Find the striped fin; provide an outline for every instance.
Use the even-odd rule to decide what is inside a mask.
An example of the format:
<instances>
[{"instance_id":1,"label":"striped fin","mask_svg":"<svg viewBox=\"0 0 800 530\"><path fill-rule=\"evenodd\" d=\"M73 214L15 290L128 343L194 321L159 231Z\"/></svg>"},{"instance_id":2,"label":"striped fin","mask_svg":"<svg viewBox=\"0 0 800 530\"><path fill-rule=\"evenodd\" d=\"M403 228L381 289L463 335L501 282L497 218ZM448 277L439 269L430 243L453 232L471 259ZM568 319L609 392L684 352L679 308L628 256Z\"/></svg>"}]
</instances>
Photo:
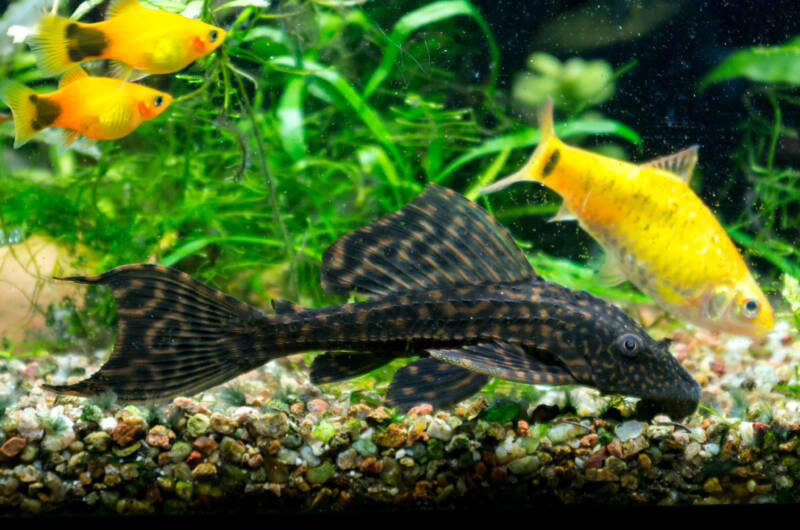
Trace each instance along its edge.
<instances>
[{"instance_id":1,"label":"striped fin","mask_svg":"<svg viewBox=\"0 0 800 530\"><path fill-rule=\"evenodd\" d=\"M358 353L336 352L328 352L317 356L313 361L310 370L311 381L315 384L323 384L336 382L363 375L392 361L399 356L395 353Z\"/></svg>"},{"instance_id":2,"label":"striped fin","mask_svg":"<svg viewBox=\"0 0 800 530\"><path fill-rule=\"evenodd\" d=\"M516 345L502 342L489 343L466 346L459 349L431 349L427 352L434 358L480 373L506 380L532 384L547 384L551 385L572 384L579 384L578 380L564 367L543 362Z\"/></svg>"},{"instance_id":3,"label":"striped fin","mask_svg":"<svg viewBox=\"0 0 800 530\"><path fill-rule=\"evenodd\" d=\"M694 168L698 160L699 145L694 145L670 155L663 156L641 164L640 167L651 167L661 169L676 175L682 180L688 184L690 181Z\"/></svg>"},{"instance_id":4,"label":"striped fin","mask_svg":"<svg viewBox=\"0 0 800 530\"><path fill-rule=\"evenodd\" d=\"M76 81L89 77L85 70L79 65L75 65L68 70L62 77L59 82L58 88L62 88Z\"/></svg>"},{"instance_id":5,"label":"striped fin","mask_svg":"<svg viewBox=\"0 0 800 530\"><path fill-rule=\"evenodd\" d=\"M270 359L258 352L256 329L263 326L267 317L248 305L207 286L177 270L149 264L135 264L118 267L101 275L60 278L80 283L99 284L109 287L117 303L117 338L113 351L105 364L89 378L72 385L47 386L51 390L76 395L92 395L112 390L122 400L137 401L182 395L191 395L226 381Z\"/></svg>"},{"instance_id":6,"label":"striped fin","mask_svg":"<svg viewBox=\"0 0 800 530\"><path fill-rule=\"evenodd\" d=\"M52 125L61 114L61 108L59 104L45 96L39 95L24 85L12 80L5 80L0 85L0 98L11 110L14 118L15 136L14 148L18 148L28 141L37 132Z\"/></svg>"},{"instance_id":7,"label":"striped fin","mask_svg":"<svg viewBox=\"0 0 800 530\"><path fill-rule=\"evenodd\" d=\"M518 281L538 276L504 227L479 206L453 191L431 183L424 192L402 209L385 216L365 227L341 237L325 251L323 258L322 285L327 292L346 295L354 290L374 294L387 294L393 292L464 283L501 282Z\"/></svg>"},{"instance_id":8,"label":"striped fin","mask_svg":"<svg viewBox=\"0 0 800 530\"><path fill-rule=\"evenodd\" d=\"M105 14L107 19L109 19L120 15L128 11L139 9L143 9L143 6L136 0L112 0L109 4Z\"/></svg>"},{"instance_id":9,"label":"striped fin","mask_svg":"<svg viewBox=\"0 0 800 530\"><path fill-rule=\"evenodd\" d=\"M486 375L473 372L433 358L427 357L410 363L397 371L394 376L387 391L385 402L387 406L399 408L405 410L422 403L429 403L436 407L454 404L467 398L477 392L488 383L490 378Z\"/></svg>"},{"instance_id":10,"label":"striped fin","mask_svg":"<svg viewBox=\"0 0 800 530\"><path fill-rule=\"evenodd\" d=\"M109 44L108 38L104 32L99 30L92 24L79 23L69 19L45 13L40 19L37 25L36 34L31 41L31 46L38 68L44 76L53 76L65 71L75 64L102 56Z\"/></svg>"}]
</instances>

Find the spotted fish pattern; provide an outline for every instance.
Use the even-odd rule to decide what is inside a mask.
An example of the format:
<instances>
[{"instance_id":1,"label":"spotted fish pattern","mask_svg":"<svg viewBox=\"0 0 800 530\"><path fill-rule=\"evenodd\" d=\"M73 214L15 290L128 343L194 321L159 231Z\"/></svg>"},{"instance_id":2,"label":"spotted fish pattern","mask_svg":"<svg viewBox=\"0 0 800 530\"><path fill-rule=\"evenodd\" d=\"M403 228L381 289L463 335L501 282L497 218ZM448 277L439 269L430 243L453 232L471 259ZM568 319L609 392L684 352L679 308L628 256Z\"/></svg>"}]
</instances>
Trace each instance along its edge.
<instances>
[{"instance_id":1,"label":"spotted fish pattern","mask_svg":"<svg viewBox=\"0 0 800 530\"><path fill-rule=\"evenodd\" d=\"M642 409L681 418L696 410L701 388L668 351L667 341L656 341L620 309L589 294L548 282L538 276L506 230L484 210L457 193L432 184L421 195L403 208L337 240L323 255L322 286L331 293L365 293L369 300L320 308L304 308L286 300L273 299L274 314L265 314L176 270L156 265L140 264L122 266L100 275L66 278L78 282L109 286L118 306L118 336L109 360L92 376L76 384L49 387L55 391L86 396L112 390L123 400L146 400L200 392L278 357L305 351L328 351L316 357L311 368L312 382L328 383L360 375L401 357L420 357L397 371L386 393L386 404L406 408L422 402L443 405L458 402L475 393L493 377L527 383L589 385L604 392L638 395Z\"/></svg>"}]
</instances>

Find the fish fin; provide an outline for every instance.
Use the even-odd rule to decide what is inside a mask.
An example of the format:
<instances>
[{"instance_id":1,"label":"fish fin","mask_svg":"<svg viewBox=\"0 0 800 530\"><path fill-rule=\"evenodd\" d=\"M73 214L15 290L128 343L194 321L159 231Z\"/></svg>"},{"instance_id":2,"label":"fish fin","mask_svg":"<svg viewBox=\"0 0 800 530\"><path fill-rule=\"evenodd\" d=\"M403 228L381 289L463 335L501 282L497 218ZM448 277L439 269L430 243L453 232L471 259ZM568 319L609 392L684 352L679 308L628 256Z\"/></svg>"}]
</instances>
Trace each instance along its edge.
<instances>
[{"instance_id":1,"label":"fish fin","mask_svg":"<svg viewBox=\"0 0 800 530\"><path fill-rule=\"evenodd\" d=\"M135 69L122 61L112 59L108 61L109 74L112 78L119 79L125 82L133 82L148 76L150 74Z\"/></svg>"},{"instance_id":2,"label":"fish fin","mask_svg":"<svg viewBox=\"0 0 800 530\"><path fill-rule=\"evenodd\" d=\"M131 123L132 117L132 107L128 104L117 104L107 107L102 113L92 118L97 121L102 131L112 131L117 132L127 127Z\"/></svg>"},{"instance_id":3,"label":"fish fin","mask_svg":"<svg viewBox=\"0 0 800 530\"><path fill-rule=\"evenodd\" d=\"M105 14L106 16L106 20L120 15L134 9L143 9L143 7L138 0L112 0L109 4Z\"/></svg>"},{"instance_id":4,"label":"fish fin","mask_svg":"<svg viewBox=\"0 0 800 530\"><path fill-rule=\"evenodd\" d=\"M355 291L378 294L462 283L474 284L486 281L506 282L537 278L537 274L505 228L480 207L456 192L431 183L425 191L402 209L387 215L362 228L341 237L324 252L321 279L322 287L329 293L345 294Z\"/></svg>"},{"instance_id":5,"label":"fish fin","mask_svg":"<svg viewBox=\"0 0 800 530\"><path fill-rule=\"evenodd\" d=\"M576 221L577 217L571 212L566 203L563 201L557 212L553 217L548 220L548 222L567 221Z\"/></svg>"},{"instance_id":6,"label":"fish fin","mask_svg":"<svg viewBox=\"0 0 800 530\"><path fill-rule=\"evenodd\" d=\"M722 286L715 289L708 300L704 313L706 318L716 321L722 317L729 303L730 292L727 287Z\"/></svg>"},{"instance_id":7,"label":"fish fin","mask_svg":"<svg viewBox=\"0 0 800 530\"><path fill-rule=\"evenodd\" d=\"M39 19L34 36L31 40L31 48L38 67L43 76L54 76L69 69L75 62L69 56L69 40L66 36L66 28L70 23L81 24L65 18L50 14L45 14Z\"/></svg>"},{"instance_id":8,"label":"fish fin","mask_svg":"<svg viewBox=\"0 0 800 530\"><path fill-rule=\"evenodd\" d=\"M675 153L657 158L639 165L643 168L649 167L656 168L675 174L682 180L688 184L689 183L695 166L698 160L699 145L694 145Z\"/></svg>"},{"instance_id":9,"label":"fish fin","mask_svg":"<svg viewBox=\"0 0 800 530\"><path fill-rule=\"evenodd\" d=\"M570 384L580 383L567 369L560 365L547 363L528 353L518 345L502 342L492 342L467 346L457 349L429 349L428 353L434 358L453 364L462 368L506 380L532 384L547 384L551 385Z\"/></svg>"},{"instance_id":10,"label":"fish fin","mask_svg":"<svg viewBox=\"0 0 800 530\"><path fill-rule=\"evenodd\" d=\"M56 278L80 283L104 285L110 289L117 306L117 338L111 355L102 367L90 377L72 385L50 385L49 389L74 395L94 395L107 391L114 392L121 399L135 401L194 394L226 381L269 360L273 356L259 349L258 333L270 319L250 306L206 285L175 269L151 264L134 264L121 266L99 275Z\"/></svg>"},{"instance_id":11,"label":"fish fin","mask_svg":"<svg viewBox=\"0 0 800 530\"><path fill-rule=\"evenodd\" d=\"M556 138L553 119L553 100L549 95L540 106L538 112L538 117L540 137L539 143L527 163L518 171L480 190L481 194L489 194L503 189L517 182L528 181L541 182L545 176L550 173L557 163L560 155L557 149L552 151L545 161L543 160L548 150L550 140Z\"/></svg>"},{"instance_id":12,"label":"fish fin","mask_svg":"<svg viewBox=\"0 0 800 530\"><path fill-rule=\"evenodd\" d=\"M57 154L60 156L67 152L76 140L80 138L80 133L74 130L65 128L63 131L63 138L62 147Z\"/></svg>"},{"instance_id":13,"label":"fish fin","mask_svg":"<svg viewBox=\"0 0 800 530\"><path fill-rule=\"evenodd\" d=\"M328 352L315 357L311 365L310 374L311 381L315 384L323 384L336 382L363 375L388 363L397 358L398 354L391 352L379 353Z\"/></svg>"},{"instance_id":14,"label":"fish fin","mask_svg":"<svg viewBox=\"0 0 800 530\"><path fill-rule=\"evenodd\" d=\"M79 65L73 65L61 78L57 87L62 88L78 80L83 79L89 77L85 70Z\"/></svg>"},{"instance_id":15,"label":"fish fin","mask_svg":"<svg viewBox=\"0 0 800 530\"><path fill-rule=\"evenodd\" d=\"M0 98L11 110L14 119L15 135L14 148L20 147L45 126L37 127L39 115L40 101L46 101L46 99L21 83L11 80L5 80L0 85Z\"/></svg>"},{"instance_id":16,"label":"fish fin","mask_svg":"<svg viewBox=\"0 0 800 530\"><path fill-rule=\"evenodd\" d=\"M271 303L275 314L287 314L296 313L305 310L306 308L293 302L292 301L280 298L272 298Z\"/></svg>"},{"instance_id":17,"label":"fish fin","mask_svg":"<svg viewBox=\"0 0 800 530\"><path fill-rule=\"evenodd\" d=\"M597 283L600 285L609 287L618 285L626 281L627 277L622 270L618 259L612 254L606 253L604 260L596 276Z\"/></svg>"},{"instance_id":18,"label":"fish fin","mask_svg":"<svg viewBox=\"0 0 800 530\"><path fill-rule=\"evenodd\" d=\"M406 410L421 403L428 403L436 407L452 404L464 400L477 392L490 381L489 376L464 369L449 363L428 357L412 362L397 370L387 390L384 402L388 406Z\"/></svg>"}]
</instances>

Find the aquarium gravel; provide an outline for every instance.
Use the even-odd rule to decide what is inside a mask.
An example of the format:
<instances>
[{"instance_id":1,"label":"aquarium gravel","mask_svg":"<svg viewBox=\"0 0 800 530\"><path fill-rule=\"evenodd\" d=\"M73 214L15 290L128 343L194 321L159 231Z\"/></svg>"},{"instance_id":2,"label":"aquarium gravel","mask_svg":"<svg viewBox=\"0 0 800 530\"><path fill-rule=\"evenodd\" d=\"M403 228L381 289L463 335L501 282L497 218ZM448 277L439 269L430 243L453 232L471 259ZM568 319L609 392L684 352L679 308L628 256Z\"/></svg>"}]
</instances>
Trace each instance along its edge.
<instances>
[{"instance_id":1,"label":"aquarium gravel","mask_svg":"<svg viewBox=\"0 0 800 530\"><path fill-rule=\"evenodd\" d=\"M681 423L660 414L647 423L632 418L634 399L603 396L586 387L543 387L532 395L525 385L507 385L502 395L487 391L448 409L419 405L404 415L379 405L381 389L366 392L348 384L319 389L309 383L303 355L274 362L192 399L181 397L170 402L122 406L110 394L93 399L59 397L41 389L41 383L77 379L100 366L81 354L31 360L3 359L0 365L0 398L6 404L0 424L0 505L5 514L76 513L193 513L228 509L235 506L277 511L464 508L480 506L524 509L533 505L671 505L800 502L800 378L800 337L783 321L761 343L702 331L678 332L673 348L682 363L704 387L700 409Z\"/></svg>"}]
</instances>

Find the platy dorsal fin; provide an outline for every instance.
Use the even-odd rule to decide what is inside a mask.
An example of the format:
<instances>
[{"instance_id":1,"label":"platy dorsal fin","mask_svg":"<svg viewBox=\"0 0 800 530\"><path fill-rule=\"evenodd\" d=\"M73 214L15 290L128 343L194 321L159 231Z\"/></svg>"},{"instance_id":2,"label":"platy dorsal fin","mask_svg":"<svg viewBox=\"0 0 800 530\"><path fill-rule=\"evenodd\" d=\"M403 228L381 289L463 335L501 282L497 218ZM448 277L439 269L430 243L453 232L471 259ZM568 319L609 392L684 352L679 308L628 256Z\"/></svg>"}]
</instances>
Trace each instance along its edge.
<instances>
[{"instance_id":1,"label":"platy dorsal fin","mask_svg":"<svg viewBox=\"0 0 800 530\"><path fill-rule=\"evenodd\" d=\"M576 221L577 217L571 212L567 206L566 201L562 203L557 212L553 217L548 220L548 222L567 221Z\"/></svg>"},{"instance_id":2,"label":"platy dorsal fin","mask_svg":"<svg viewBox=\"0 0 800 530\"><path fill-rule=\"evenodd\" d=\"M698 160L698 155L699 145L694 145L673 154L660 157L644 163L640 164L640 167L653 167L667 171L676 175L682 180L688 184L690 180L694 168Z\"/></svg>"},{"instance_id":3,"label":"platy dorsal fin","mask_svg":"<svg viewBox=\"0 0 800 530\"><path fill-rule=\"evenodd\" d=\"M59 82L59 88L62 88L78 80L83 79L89 77L85 70L79 65L75 65L66 72L62 77Z\"/></svg>"},{"instance_id":4,"label":"platy dorsal fin","mask_svg":"<svg viewBox=\"0 0 800 530\"><path fill-rule=\"evenodd\" d=\"M112 0L109 5L106 11L106 19L110 19L117 16L134 9L141 9L142 7L138 0Z\"/></svg>"},{"instance_id":5,"label":"platy dorsal fin","mask_svg":"<svg viewBox=\"0 0 800 530\"><path fill-rule=\"evenodd\" d=\"M529 354L519 346L503 342L488 343L472 345L457 349L433 349L427 351L432 357L472 371L506 380L534 384L548 384L552 385L567 384L575 384L580 382L568 370L561 366L552 364L547 364Z\"/></svg>"},{"instance_id":6,"label":"platy dorsal fin","mask_svg":"<svg viewBox=\"0 0 800 530\"><path fill-rule=\"evenodd\" d=\"M271 300L271 304L276 314L287 314L296 313L305 310L303 306L296 304L289 300L281 298L274 298Z\"/></svg>"},{"instance_id":7,"label":"platy dorsal fin","mask_svg":"<svg viewBox=\"0 0 800 530\"><path fill-rule=\"evenodd\" d=\"M627 280L627 279L616 256L610 253L606 253L605 258L597 274L597 280L598 284L609 287L618 285Z\"/></svg>"},{"instance_id":8,"label":"platy dorsal fin","mask_svg":"<svg viewBox=\"0 0 800 530\"><path fill-rule=\"evenodd\" d=\"M436 407L456 403L467 398L480 390L491 379L486 375L470 371L430 357L426 357L413 362L397 370L386 393L385 402L388 406L395 407L405 410L422 403L429 403Z\"/></svg>"},{"instance_id":9,"label":"platy dorsal fin","mask_svg":"<svg viewBox=\"0 0 800 530\"><path fill-rule=\"evenodd\" d=\"M518 281L538 277L524 255L505 229L483 209L456 192L432 183L424 192L402 209L385 216L365 227L341 237L325 251L323 258L322 287L330 293L345 294L356 290L367 293L379 294L461 283L502 282Z\"/></svg>"}]
</instances>

